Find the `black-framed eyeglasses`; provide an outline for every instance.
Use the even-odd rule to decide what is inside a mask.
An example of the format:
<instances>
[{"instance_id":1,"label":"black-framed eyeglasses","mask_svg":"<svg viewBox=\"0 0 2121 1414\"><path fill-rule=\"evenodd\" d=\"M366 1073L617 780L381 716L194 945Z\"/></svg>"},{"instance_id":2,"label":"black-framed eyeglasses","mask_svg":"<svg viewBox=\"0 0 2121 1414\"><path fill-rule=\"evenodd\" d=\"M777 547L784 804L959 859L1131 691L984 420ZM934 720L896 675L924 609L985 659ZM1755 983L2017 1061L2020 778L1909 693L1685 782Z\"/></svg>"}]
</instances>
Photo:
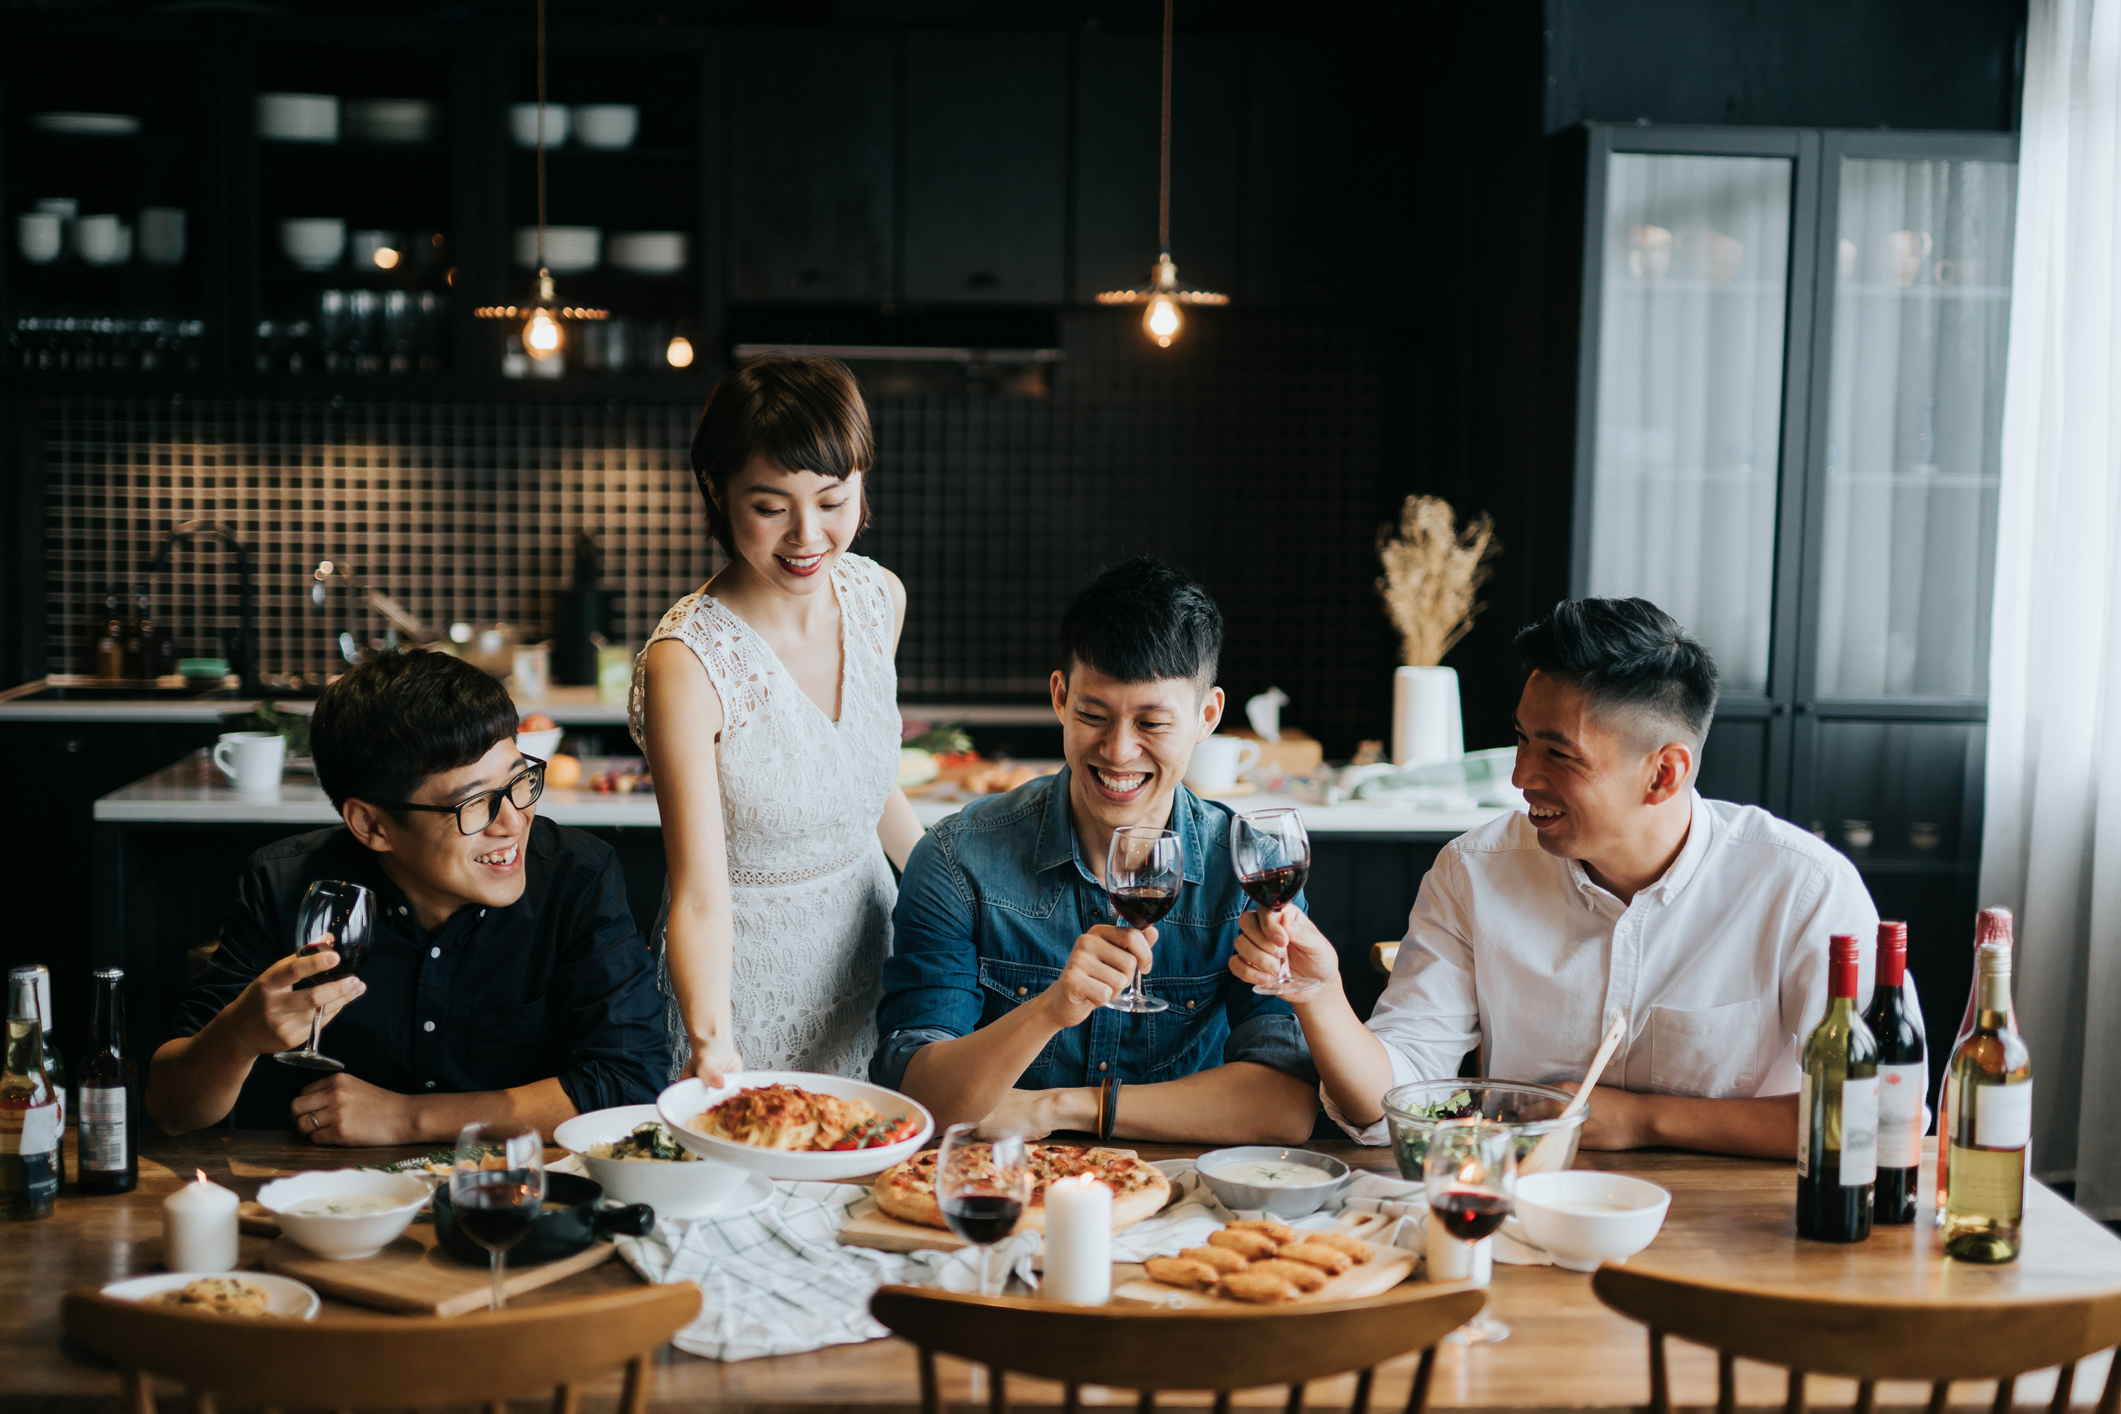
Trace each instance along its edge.
<instances>
[{"instance_id":1,"label":"black-framed eyeglasses","mask_svg":"<svg viewBox=\"0 0 2121 1414\"><path fill-rule=\"evenodd\" d=\"M527 810L540 799L544 786L546 761L525 756L531 764L502 787L474 795L453 806L429 805L406 802L377 802L387 808L453 815L460 834L475 837L491 826L498 817L503 796L518 810Z\"/></svg>"}]
</instances>

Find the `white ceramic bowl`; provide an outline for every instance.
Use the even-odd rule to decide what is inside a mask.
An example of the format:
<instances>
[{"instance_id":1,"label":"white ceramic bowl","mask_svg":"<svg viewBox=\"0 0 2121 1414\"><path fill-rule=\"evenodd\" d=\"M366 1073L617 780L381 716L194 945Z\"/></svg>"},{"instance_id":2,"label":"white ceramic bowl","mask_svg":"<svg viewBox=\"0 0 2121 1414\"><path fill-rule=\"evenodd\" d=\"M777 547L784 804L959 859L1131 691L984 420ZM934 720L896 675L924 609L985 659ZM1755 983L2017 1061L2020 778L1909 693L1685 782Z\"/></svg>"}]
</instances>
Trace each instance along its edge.
<instances>
[{"instance_id":1,"label":"white ceramic bowl","mask_svg":"<svg viewBox=\"0 0 2121 1414\"><path fill-rule=\"evenodd\" d=\"M315 1320L322 1307L317 1293L305 1284L283 1276L251 1270L238 1270L224 1273L162 1273L110 1283L101 1288L103 1295L119 1300L142 1301L168 1290L179 1289L205 1277L230 1277L242 1280L263 1289L268 1299L267 1315L284 1319Z\"/></svg>"},{"instance_id":2,"label":"white ceramic bowl","mask_svg":"<svg viewBox=\"0 0 2121 1414\"><path fill-rule=\"evenodd\" d=\"M1291 1219L1307 1216L1339 1200L1354 1180L1353 1170L1339 1158L1302 1149L1271 1146L1244 1146L1216 1150L1200 1155L1194 1164L1199 1175L1226 1208L1239 1212L1261 1212L1271 1217ZM1256 1160L1300 1164L1324 1170L1330 1177L1322 1181L1298 1186L1270 1186L1224 1176L1219 1170L1227 1165Z\"/></svg>"},{"instance_id":3,"label":"white ceramic bowl","mask_svg":"<svg viewBox=\"0 0 2121 1414\"><path fill-rule=\"evenodd\" d=\"M728 1163L788 1181L837 1181L876 1173L916 1154L935 1129L932 1115L910 1097L870 1083L825 1074L781 1071L747 1071L728 1076L726 1085L710 1090L699 1077L688 1077L660 1093L656 1109L680 1145L703 1158ZM718 1102L740 1091L783 1082L817 1093L866 1101L886 1120L913 1114L920 1122L913 1136L892 1145L841 1152L799 1152L765 1149L708 1135L691 1127L695 1118Z\"/></svg>"},{"instance_id":4,"label":"white ceramic bowl","mask_svg":"<svg viewBox=\"0 0 2121 1414\"><path fill-rule=\"evenodd\" d=\"M745 1169L701 1157L688 1161L619 1160L593 1155L590 1149L625 1137L641 1124L660 1120L656 1104L645 1104L607 1109L577 1116L558 1126L553 1142L577 1154L608 1197L628 1203L648 1203L660 1217L677 1219L709 1216L736 1201L748 1175Z\"/></svg>"},{"instance_id":5,"label":"white ceramic bowl","mask_svg":"<svg viewBox=\"0 0 2121 1414\"><path fill-rule=\"evenodd\" d=\"M339 99L329 95L293 93L259 93L256 99L257 135L268 140L293 142L334 143L338 141L340 125Z\"/></svg>"},{"instance_id":6,"label":"white ceramic bowl","mask_svg":"<svg viewBox=\"0 0 2121 1414\"><path fill-rule=\"evenodd\" d=\"M1672 1196L1656 1184L1628 1176L1584 1170L1568 1170L1519 1177L1513 1201L1514 1219L1530 1240L1553 1256L1556 1264L1572 1271L1592 1271L1605 1261L1620 1263L1648 1246L1661 1228Z\"/></svg>"},{"instance_id":7,"label":"white ceramic bowl","mask_svg":"<svg viewBox=\"0 0 2121 1414\"><path fill-rule=\"evenodd\" d=\"M346 243L346 225L342 218L294 218L281 221L280 236L283 253L299 268L313 272L331 269L342 259Z\"/></svg>"},{"instance_id":8,"label":"white ceramic bowl","mask_svg":"<svg viewBox=\"0 0 2121 1414\"><path fill-rule=\"evenodd\" d=\"M547 762L557 750L565 730L562 726L527 732L519 731L515 738L517 749L524 754ZM592 1142L606 1142L604 1139Z\"/></svg>"},{"instance_id":9,"label":"white ceramic bowl","mask_svg":"<svg viewBox=\"0 0 2121 1414\"><path fill-rule=\"evenodd\" d=\"M419 1176L355 1169L310 1172L265 1184L259 1189L258 1202L276 1219L283 1233L314 1254L331 1259L354 1259L370 1256L398 1238L432 1197L432 1186ZM393 1207L379 1212L342 1216L299 1215L288 1210L305 1200L325 1196L377 1196L395 1200Z\"/></svg>"},{"instance_id":10,"label":"white ceramic bowl","mask_svg":"<svg viewBox=\"0 0 2121 1414\"><path fill-rule=\"evenodd\" d=\"M594 268L600 261L601 231L592 227L547 226L545 243L545 265L555 273L576 273ZM522 269L533 270L538 268L536 227L517 228L514 249L516 264Z\"/></svg>"},{"instance_id":11,"label":"white ceramic bowl","mask_svg":"<svg viewBox=\"0 0 2121 1414\"><path fill-rule=\"evenodd\" d=\"M640 113L637 106L628 104L575 105L571 113L573 131L576 141L585 147L606 150L620 150L631 146L638 134Z\"/></svg>"},{"instance_id":12,"label":"white ceramic bowl","mask_svg":"<svg viewBox=\"0 0 2121 1414\"><path fill-rule=\"evenodd\" d=\"M612 266L632 273L654 275L677 273L686 266L688 254L688 241L685 233L676 231L614 232L610 238L608 257Z\"/></svg>"},{"instance_id":13,"label":"white ceramic bowl","mask_svg":"<svg viewBox=\"0 0 2121 1414\"><path fill-rule=\"evenodd\" d=\"M519 147L534 149L538 144L538 104L532 102L513 104L510 109L510 127L514 140ZM565 145L570 126L570 111L567 106L548 103L545 107L544 144L548 149Z\"/></svg>"}]
</instances>

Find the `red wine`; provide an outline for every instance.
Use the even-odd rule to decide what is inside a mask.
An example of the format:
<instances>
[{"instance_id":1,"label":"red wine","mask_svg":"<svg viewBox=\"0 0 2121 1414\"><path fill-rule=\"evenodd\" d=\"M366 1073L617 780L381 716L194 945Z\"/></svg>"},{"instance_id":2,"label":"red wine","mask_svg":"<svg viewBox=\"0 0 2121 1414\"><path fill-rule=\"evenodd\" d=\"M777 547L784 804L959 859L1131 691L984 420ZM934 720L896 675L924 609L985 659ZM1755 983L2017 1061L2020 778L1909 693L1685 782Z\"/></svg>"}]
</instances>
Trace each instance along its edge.
<instances>
[{"instance_id":1,"label":"red wine","mask_svg":"<svg viewBox=\"0 0 2121 1414\"><path fill-rule=\"evenodd\" d=\"M1308 865L1289 865L1269 869L1250 875L1241 876L1240 881L1242 887L1261 909L1271 911L1290 903L1304 887L1308 872Z\"/></svg>"},{"instance_id":2,"label":"red wine","mask_svg":"<svg viewBox=\"0 0 2121 1414\"><path fill-rule=\"evenodd\" d=\"M950 1229L965 1240L983 1246L999 1241L1013 1232L1022 1214L1024 1203L1016 1197L997 1194L971 1194L944 1199L941 1204L943 1214Z\"/></svg>"},{"instance_id":3,"label":"red wine","mask_svg":"<svg viewBox=\"0 0 2121 1414\"><path fill-rule=\"evenodd\" d=\"M1904 922L1884 921L1879 924L1875 984L1871 1003L1863 1018L1878 1044L1879 1136L1873 1222L1882 1225L1912 1225L1916 1213L1920 1152L1923 1141L1922 1111L1928 1088L1925 1037L1913 1014L1906 1009L1904 992L1907 927Z\"/></svg>"},{"instance_id":4,"label":"red wine","mask_svg":"<svg viewBox=\"0 0 2121 1414\"><path fill-rule=\"evenodd\" d=\"M1133 886L1110 890L1111 901L1117 913L1133 928L1146 929L1161 920L1175 904L1179 889L1175 886Z\"/></svg>"},{"instance_id":5,"label":"red wine","mask_svg":"<svg viewBox=\"0 0 2121 1414\"><path fill-rule=\"evenodd\" d=\"M296 982L290 990L306 990L332 982L355 976L363 965L371 944L367 942L343 944L336 942L298 949L297 956L305 956L328 948L337 952L339 957L338 963L326 971Z\"/></svg>"},{"instance_id":6,"label":"red wine","mask_svg":"<svg viewBox=\"0 0 2121 1414\"><path fill-rule=\"evenodd\" d=\"M543 1207L541 1185L527 1180L523 1171L498 1171L480 1175L473 1186L452 1188L451 1203L457 1222L472 1239L488 1251L503 1251L519 1242L527 1233Z\"/></svg>"},{"instance_id":7,"label":"red wine","mask_svg":"<svg viewBox=\"0 0 2121 1414\"><path fill-rule=\"evenodd\" d=\"M1474 1241L1488 1236L1499 1229L1509 1212L1509 1200L1501 1195L1479 1190L1454 1189L1431 1198L1431 1208L1448 1233L1462 1240Z\"/></svg>"}]
</instances>

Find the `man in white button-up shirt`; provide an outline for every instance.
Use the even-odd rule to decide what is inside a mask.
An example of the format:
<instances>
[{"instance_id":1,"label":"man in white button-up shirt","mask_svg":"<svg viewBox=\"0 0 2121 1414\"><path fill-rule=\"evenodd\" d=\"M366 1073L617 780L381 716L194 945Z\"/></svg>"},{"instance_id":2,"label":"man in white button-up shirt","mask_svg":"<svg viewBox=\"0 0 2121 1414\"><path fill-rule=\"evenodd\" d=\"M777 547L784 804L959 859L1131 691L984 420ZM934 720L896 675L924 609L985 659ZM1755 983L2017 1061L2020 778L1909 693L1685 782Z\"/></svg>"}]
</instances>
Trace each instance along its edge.
<instances>
[{"instance_id":1,"label":"man in white button-up shirt","mask_svg":"<svg viewBox=\"0 0 2121 1414\"><path fill-rule=\"evenodd\" d=\"M1851 932L1864 940L1858 1006L1870 995L1877 913L1853 865L1826 844L1756 808L1702 799L1692 787L1717 692L1714 662L1670 617L1641 599L1565 602L1516 640L1531 672L1518 708L1515 782L1528 809L1469 832L1445 847L1421 886L1389 985L1365 1027L1340 988L1336 950L1301 913L1246 918L1233 972L1251 983L1271 980L1275 953L1286 947L1293 972L1327 984L1295 1005L1317 1064L1327 1113L1363 1143L1387 1142L1380 1097L1400 1083L1456 1076L1466 1052L1484 1046L1483 1074L1575 1088L1613 1016L1628 1016L1627 1034L1595 1092L1582 1142L1593 1149L1660 1145L1774 1157L1794 1153L1800 1045L1825 1007L1828 936Z\"/></svg>"}]
</instances>

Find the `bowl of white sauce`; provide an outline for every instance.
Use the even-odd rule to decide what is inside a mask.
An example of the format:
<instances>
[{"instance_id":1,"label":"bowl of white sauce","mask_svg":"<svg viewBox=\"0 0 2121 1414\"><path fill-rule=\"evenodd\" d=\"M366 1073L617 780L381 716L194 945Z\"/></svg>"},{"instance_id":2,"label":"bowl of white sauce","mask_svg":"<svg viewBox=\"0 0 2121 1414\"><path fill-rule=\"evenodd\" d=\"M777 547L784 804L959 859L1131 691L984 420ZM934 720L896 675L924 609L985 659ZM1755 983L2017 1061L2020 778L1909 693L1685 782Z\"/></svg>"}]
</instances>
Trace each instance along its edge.
<instances>
[{"instance_id":1,"label":"bowl of white sauce","mask_svg":"<svg viewBox=\"0 0 2121 1414\"><path fill-rule=\"evenodd\" d=\"M415 1175L350 1169L307 1173L262 1185L257 1201L275 1218L283 1234L316 1255L333 1259L355 1259L373 1255L399 1237L431 1198L432 1186Z\"/></svg>"},{"instance_id":2,"label":"bowl of white sauce","mask_svg":"<svg viewBox=\"0 0 2121 1414\"><path fill-rule=\"evenodd\" d=\"M1304 1217L1338 1200L1353 1180L1354 1172L1346 1163L1329 1155L1306 1150L1265 1146L1244 1146L1215 1150L1200 1156L1195 1168L1224 1206L1238 1212L1260 1212L1280 1218Z\"/></svg>"}]
</instances>

